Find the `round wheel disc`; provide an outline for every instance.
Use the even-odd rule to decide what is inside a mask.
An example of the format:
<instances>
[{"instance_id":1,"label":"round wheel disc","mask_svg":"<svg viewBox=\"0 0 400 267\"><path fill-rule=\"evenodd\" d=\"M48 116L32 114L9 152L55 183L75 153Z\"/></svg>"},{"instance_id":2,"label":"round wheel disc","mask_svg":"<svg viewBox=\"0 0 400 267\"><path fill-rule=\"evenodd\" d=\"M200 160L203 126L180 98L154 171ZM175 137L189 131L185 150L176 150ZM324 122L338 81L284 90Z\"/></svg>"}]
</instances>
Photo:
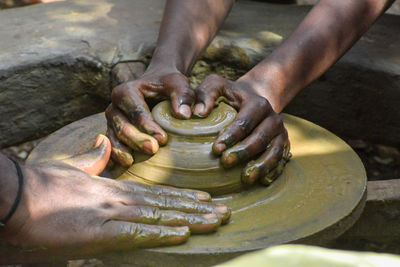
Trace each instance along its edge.
<instances>
[{"instance_id":1,"label":"round wheel disc","mask_svg":"<svg viewBox=\"0 0 400 267\"><path fill-rule=\"evenodd\" d=\"M205 265L214 264L233 257L239 254L273 245L292 242L314 244L323 244L337 237L350 227L358 218L365 202L366 184L366 174L362 163L354 151L342 140L325 129L307 121L294 116L283 114L284 120L290 138L293 157L286 166L282 175L268 187L257 185L248 190L213 199L213 201L226 203L232 210L232 216L229 223L219 228L215 233L204 235L194 235L185 244L177 246L132 251L119 256L121 260L142 264L170 263L175 266L185 262L195 264ZM106 122L104 114L96 114L66 126L49 136L34 149L29 158L28 162L37 162L64 158L89 150L97 134L106 132ZM105 170L104 176L116 175Z\"/></svg>"}]
</instances>

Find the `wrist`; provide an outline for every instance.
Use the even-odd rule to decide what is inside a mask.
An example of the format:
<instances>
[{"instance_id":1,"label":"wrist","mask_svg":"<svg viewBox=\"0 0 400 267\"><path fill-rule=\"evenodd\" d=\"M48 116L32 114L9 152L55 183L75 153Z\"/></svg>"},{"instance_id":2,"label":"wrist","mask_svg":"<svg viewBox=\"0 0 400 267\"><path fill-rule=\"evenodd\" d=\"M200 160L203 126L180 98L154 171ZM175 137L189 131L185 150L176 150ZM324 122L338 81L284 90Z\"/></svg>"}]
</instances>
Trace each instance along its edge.
<instances>
[{"instance_id":1,"label":"wrist","mask_svg":"<svg viewBox=\"0 0 400 267\"><path fill-rule=\"evenodd\" d=\"M152 59L148 67L148 70L166 73L167 71L168 73L175 72L179 72L183 74L187 74L189 67L184 62L181 58L181 57L172 52L172 49L165 49L162 47L157 47L154 52L152 58Z\"/></svg>"},{"instance_id":2,"label":"wrist","mask_svg":"<svg viewBox=\"0 0 400 267\"><path fill-rule=\"evenodd\" d=\"M237 80L239 82L243 82L252 87L255 92L268 100L275 112L280 113L283 109L287 103L285 103L284 98L284 90L286 86L286 80L283 71L279 67L275 66L268 66L264 65L261 67L255 67Z\"/></svg>"},{"instance_id":3,"label":"wrist","mask_svg":"<svg viewBox=\"0 0 400 267\"><path fill-rule=\"evenodd\" d=\"M170 63L166 63L159 61L154 61L152 60L147 68L145 72L145 74L153 74L162 75L174 73L182 73L176 66Z\"/></svg>"},{"instance_id":4,"label":"wrist","mask_svg":"<svg viewBox=\"0 0 400 267\"><path fill-rule=\"evenodd\" d=\"M0 179L0 220L7 216L14 202L17 195L18 189L18 176L17 171L13 162L4 155L0 153L0 168L1 172Z\"/></svg>"}]
</instances>

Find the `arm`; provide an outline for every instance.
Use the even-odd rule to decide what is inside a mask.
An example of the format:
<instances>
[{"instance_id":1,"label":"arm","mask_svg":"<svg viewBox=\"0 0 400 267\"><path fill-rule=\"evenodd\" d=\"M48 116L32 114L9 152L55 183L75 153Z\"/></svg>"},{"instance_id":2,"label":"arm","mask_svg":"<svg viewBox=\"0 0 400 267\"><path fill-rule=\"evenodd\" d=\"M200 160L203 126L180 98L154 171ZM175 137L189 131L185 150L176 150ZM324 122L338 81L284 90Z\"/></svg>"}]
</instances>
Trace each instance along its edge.
<instances>
[{"instance_id":1,"label":"arm","mask_svg":"<svg viewBox=\"0 0 400 267\"><path fill-rule=\"evenodd\" d=\"M227 16L235 0L204 0L200 1L196 0L188 0L184 1L176 0L169 0L166 5L163 18L160 29L156 48L149 69L157 66L168 67L172 69L176 69L185 75L189 74L195 62L212 40Z\"/></svg>"},{"instance_id":2,"label":"arm","mask_svg":"<svg viewBox=\"0 0 400 267\"><path fill-rule=\"evenodd\" d=\"M153 119L147 104L146 100L150 98L157 99L170 98L175 116L182 119L187 119L191 117L191 108L195 100L195 92L190 88L187 76L197 58L212 40L228 13L233 4L234 0L188 0L184 1L174 0L168 0L166 6L157 43L150 65L142 77L136 80L123 80L122 84L113 89L112 98L112 103L106 111L108 126L107 134L111 141L113 147L112 152L112 158L124 166L128 167L134 162L129 149L143 151L149 154L157 153L159 145L164 145L167 141L167 134Z\"/></svg>"},{"instance_id":3,"label":"arm","mask_svg":"<svg viewBox=\"0 0 400 267\"><path fill-rule=\"evenodd\" d=\"M110 141L104 136L100 135L96 140L94 147L86 153L63 160L30 165L21 165L24 182L21 200L15 212L5 226L0 228L0 255L9 255L3 244L13 245L19 248L40 248L41 253L51 255L56 251L80 255L109 250L179 244L185 241L191 232L204 233L213 231L222 223L229 219L230 211L226 206L210 203L211 196L207 193L194 190L186 190L154 185L146 185L133 181L118 181L90 175L99 173L105 168L110 155ZM4 218L13 204L18 187L17 176L14 164L0 153L0 219ZM2 256L0 260L0 264L8 263L9 256ZM14 248L15 253L22 252Z\"/></svg>"},{"instance_id":4,"label":"arm","mask_svg":"<svg viewBox=\"0 0 400 267\"><path fill-rule=\"evenodd\" d=\"M209 114L217 98L222 95L226 97L231 105L235 106L239 111L235 121L220 134L214 143L213 150L216 155L223 154L221 159L223 166L229 168L258 156L257 160L251 160L242 171L242 182L250 184L258 180L265 184L269 184L283 171L283 167L290 157L290 144L282 120L278 114L294 97L299 91L322 74L341 56L349 49L393 1L383 0L321 0L311 11L298 27L273 53L240 78L236 82L230 81L216 75L208 76L196 90L197 100L193 113L201 117Z\"/></svg>"},{"instance_id":5,"label":"arm","mask_svg":"<svg viewBox=\"0 0 400 267\"><path fill-rule=\"evenodd\" d=\"M345 0L321 0L310 12L293 33L270 55L238 80L250 85L262 96L268 99L275 111L279 113L302 89L321 75L343 55L361 36L372 24L394 1L384 0L361 0L357 1Z\"/></svg>"},{"instance_id":6,"label":"arm","mask_svg":"<svg viewBox=\"0 0 400 267\"><path fill-rule=\"evenodd\" d=\"M0 153L0 168L1 172L0 181L0 220L6 217L16 197L18 189L18 183L17 172L13 163L7 157Z\"/></svg>"}]
</instances>

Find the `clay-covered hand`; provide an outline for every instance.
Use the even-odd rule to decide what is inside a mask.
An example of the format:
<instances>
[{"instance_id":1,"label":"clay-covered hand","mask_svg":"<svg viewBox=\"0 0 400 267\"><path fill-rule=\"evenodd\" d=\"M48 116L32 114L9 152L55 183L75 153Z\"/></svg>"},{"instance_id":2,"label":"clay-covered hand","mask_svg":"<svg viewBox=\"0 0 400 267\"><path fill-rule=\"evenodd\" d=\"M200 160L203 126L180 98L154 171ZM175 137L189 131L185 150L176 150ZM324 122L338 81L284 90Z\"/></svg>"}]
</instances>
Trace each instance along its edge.
<instances>
[{"instance_id":1,"label":"clay-covered hand","mask_svg":"<svg viewBox=\"0 0 400 267\"><path fill-rule=\"evenodd\" d=\"M138 247L152 247L162 245L172 245L184 242L189 237L190 232L199 233L214 231L223 221L229 219L230 211L226 206L211 203L209 194L200 191L175 189L170 187L142 185L131 181L119 181L90 175L71 165L78 163L77 167L97 175L104 168L111 151L109 140L104 136L100 136L96 141L95 148L88 153L67 160L68 164L60 161L21 166L25 178L22 198L17 210L0 234L2 239L17 246L26 247L37 247L50 249L65 248L76 248L83 253L96 252L104 250L122 249Z\"/></svg>"},{"instance_id":2,"label":"clay-covered hand","mask_svg":"<svg viewBox=\"0 0 400 267\"><path fill-rule=\"evenodd\" d=\"M263 184L268 185L278 177L282 172L285 165L290 157L290 144L287 131L284 126L281 116L274 111L267 99L259 95L247 84L243 82L237 82L231 81L217 75L210 75L201 83L195 91L197 98L193 113L197 116L204 117L208 115L213 108L216 101L219 97L224 97L226 102L235 108L239 111L234 121L223 131L219 135L213 145L213 151L217 156L222 154L221 161L222 165L226 168L230 168L239 164L249 161L242 171L242 182L246 184L252 184L258 180Z\"/></svg>"},{"instance_id":3,"label":"clay-covered hand","mask_svg":"<svg viewBox=\"0 0 400 267\"><path fill-rule=\"evenodd\" d=\"M112 94L112 104L106 109L106 116L108 124L107 136L110 138L112 145L112 159L124 166L129 167L133 162L133 158L130 152L130 149L142 151L148 154L153 154L157 152L160 145L166 144L168 136L165 132L153 119L151 113L145 99L161 100L170 98L172 105L174 114L177 118L186 119L191 118L191 107L194 103L195 97L194 91L190 87L187 77L178 71L169 69L168 70L148 69L139 79L126 81L114 88Z\"/></svg>"}]
</instances>

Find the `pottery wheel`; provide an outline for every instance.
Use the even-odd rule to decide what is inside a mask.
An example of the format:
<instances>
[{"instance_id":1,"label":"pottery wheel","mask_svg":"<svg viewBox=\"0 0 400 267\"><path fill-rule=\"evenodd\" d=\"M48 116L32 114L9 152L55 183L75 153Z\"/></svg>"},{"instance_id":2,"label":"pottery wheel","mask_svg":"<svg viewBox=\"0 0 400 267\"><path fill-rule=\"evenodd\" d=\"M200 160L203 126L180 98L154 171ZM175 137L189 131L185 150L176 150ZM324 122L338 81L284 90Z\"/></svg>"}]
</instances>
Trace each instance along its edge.
<instances>
[{"instance_id":1,"label":"pottery wheel","mask_svg":"<svg viewBox=\"0 0 400 267\"><path fill-rule=\"evenodd\" d=\"M362 163L354 151L342 140L328 131L312 123L294 116L284 114L283 118L290 136L293 157L286 166L282 175L268 187L256 185L250 189L217 197L213 201L226 203L232 210L232 216L229 224L222 226L214 233L206 235L194 235L184 245L151 249L127 251L117 257L122 262L150 265L164 264L177 265L189 263L193 266L214 264L226 260L243 253L277 244L290 243L325 244L337 237L350 227L358 218L365 202L366 184L366 174ZM28 162L37 162L52 159L62 159L89 149L98 133L106 132L106 121L103 113L94 115L72 123L49 136L34 149L29 158ZM120 176L107 170L103 175Z\"/></svg>"}]
</instances>

